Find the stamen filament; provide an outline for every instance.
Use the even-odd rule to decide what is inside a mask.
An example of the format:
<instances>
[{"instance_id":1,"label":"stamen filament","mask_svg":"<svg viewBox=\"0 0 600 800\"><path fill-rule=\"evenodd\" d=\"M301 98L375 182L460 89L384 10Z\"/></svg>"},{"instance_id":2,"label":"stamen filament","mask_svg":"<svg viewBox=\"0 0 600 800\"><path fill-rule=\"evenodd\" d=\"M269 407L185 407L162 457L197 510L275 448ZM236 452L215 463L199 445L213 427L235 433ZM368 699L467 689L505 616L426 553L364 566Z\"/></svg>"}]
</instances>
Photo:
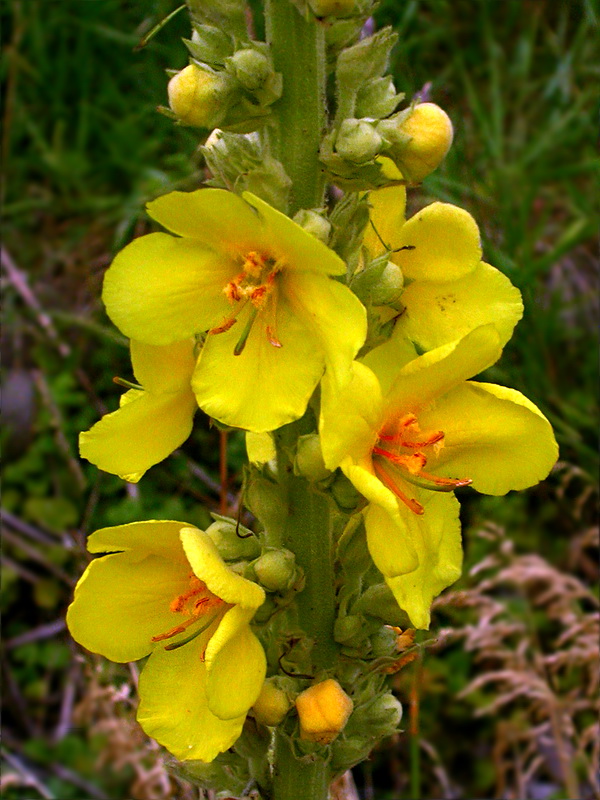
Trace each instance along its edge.
<instances>
[{"instance_id":1,"label":"stamen filament","mask_svg":"<svg viewBox=\"0 0 600 800\"><path fill-rule=\"evenodd\" d=\"M223 333L227 331L237 322L237 318L248 302L246 298L232 316L224 320L224 321L221 325L216 327L209 330L209 334L216 334Z\"/></svg>"},{"instance_id":2,"label":"stamen filament","mask_svg":"<svg viewBox=\"0 0 600 800\"><path fill-rule=\"evenodd\" d=\"M188 643L207 630L214 622L218 616L218 612L211 617L198 629L185 638L177 642L172 643L163 648L168 651L174 650Z\"/></svg>"},{"instance_id":3,"label":"stamen filament","mask_svg":"<svg viewBox=\"0 0 600 800\"><path fill-rule=\"evenodd\" d=\"M183 632L195 622L196 622L199 616L192 616L178 625L174 627L168 631L164 633L151 637L151 641L156 642L171 638L176 635Z\"/></svg>"},{"instance_id":4,"label":"stamen filament","mask_svg":"<svg viewBox=\"0 0 600 800\"><path fill-rule=\"evenodd\" d=\"M375 471L380 480L414 513L418 515L423 515L425 510L423 506L414 498L410 498L398 487L396 483L380 464L375 460L373 464Z\"/></svg>"},{"instance_id":5,"label":"stamen filament","mask_svg":"<svg viewBox=\"0 0 600 800\"><path fill-rule=\"evenodd\" d=\"M400 433L392 435L384 434L379 435L380 440L392 442L401 446L413 449L430 446L435 444L443 440L445 435L443 431L435 431L427 439L420 441L414 441L403 439L404 434Z\"/></svg>"}]
</instances>

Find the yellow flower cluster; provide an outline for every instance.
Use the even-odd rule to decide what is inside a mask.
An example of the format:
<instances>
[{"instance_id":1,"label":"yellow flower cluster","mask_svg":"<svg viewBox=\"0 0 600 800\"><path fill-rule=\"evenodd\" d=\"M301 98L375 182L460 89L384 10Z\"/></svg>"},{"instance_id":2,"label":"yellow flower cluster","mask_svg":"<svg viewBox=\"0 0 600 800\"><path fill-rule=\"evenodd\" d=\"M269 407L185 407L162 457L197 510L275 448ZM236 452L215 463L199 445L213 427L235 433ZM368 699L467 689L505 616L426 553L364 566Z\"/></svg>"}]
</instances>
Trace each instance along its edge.
<instances>
[{"instance_id":1,"label":"yellow flower cluster","mask_svg":"<svg viewBox=\"0 0 600 800\"><path fill-rule=\"evenodd\" d=\"M103 469L134 482L188 438L197 406L221 423L247 430L250 459L264 465L276 456L268 433L302 417L316 389L320 388L319 429L299 443L295 466L312 480L326 482L339 467L368 503L364 512L369 552L398 602L416 628L429 627L431 599L460 576L462 554L458 506L453 490L466 486L494 496L532 485L547 475L558 455L549 421L518 391L471 379L496 362L523 312L520 294L503 274L483 261L478 226L468 212L447 203L433 203L406 220L406 190L398 184L369 192L370 220L359 246L361 267L385 258L400 275L400 307L390 339L366 353L367 309L350 288L347 264L325 243L256 196L215 189L170 193L148 204L148 214L168 231L139 237L118 254L106 275L103 296L109 317L130 340L135 384L122 396L121 406L80 436L81 454ZM75 640L117 662L149 657L141 676L138 718L144 729L179 758L209 761L236 742L249 709L266 725L279 724L292 705L286 693L265 682L266 664L263 648L249 624L266 597L262 588L225 565L208 534L177 522L142 522L98 531L89 539L90 552L106 554L89 565L77 588L67 619ZM302 739L327 745L338 735L352 712L352 701L335 680L327 678L299 695L295 701ZM406 123L405 171L418 181L451 142L451 128L430 103L421 105ZM265 560L253 573L269 591L281 588L266 578ZM170 87L173 105L186 78L182 73ZM346 4L319 4L320 13L334 14Z\"/></svg>"}]
</instances>

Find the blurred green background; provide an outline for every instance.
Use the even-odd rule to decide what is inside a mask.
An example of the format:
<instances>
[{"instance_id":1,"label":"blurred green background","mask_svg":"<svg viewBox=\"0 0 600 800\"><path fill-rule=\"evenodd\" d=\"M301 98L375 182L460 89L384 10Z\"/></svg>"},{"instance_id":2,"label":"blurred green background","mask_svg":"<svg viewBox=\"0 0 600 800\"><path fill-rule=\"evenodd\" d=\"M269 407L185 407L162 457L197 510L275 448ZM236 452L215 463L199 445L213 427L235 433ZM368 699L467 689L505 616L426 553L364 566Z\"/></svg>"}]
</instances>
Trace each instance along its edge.
<instances>
[{"instance_id":1,"label":"blurred green background","mask_svg":"<svg viewBox=\"0 0 600 800\"><path fill-rule=\"evenodd\" d=\"M406 711L405 732L381 747L338 796L373 798L563 798L600 796L593 774L599 746L595 721L597 697L596 583L598 266L596 245L598 168L592 132L597 96L597 6L588 0L382 0L376 25L392 25L401 36L391 64L399 92L423 91L447 110L455 125L455 143L445 163L412 198L414 208L437 198L466 207L480 223L486 259L504 271L523 292L526 313L501 361L484 377L524 391L552 420L561 449L560 463L543 486L501 499L462 494L467 560L464 579L439 604L433 628L441 640L393 679ZM119 403L113 375L130 376L126 342L105 317L99 298L103 273L117 249L150 227L142 209L146 200L175 188L192 189L204 178L196 130L177 127L155 109L166 102L166 68L182 68L187 59L180 37L190 35L185 11L177 15L143 50L134 50L142 36L177 6L176 0L8 0L0 10L4 42L2 164L4 326L2 336L4 485L2 578L4 717L1 790L8 800L109 798L113 800L199 797L198 791L167 775L161 751L142 737L133 722L135 671L84 654L69 641L62 621L73 587L86 562L85 535L98 527L146 518L183 519L202 526L219 503L219 434L201 419L186 446L134 487L77 460L77 434ZM228 481L231 494L238 491L244 444L238 435L228 436Z\"/></svg>"}]
</instances>

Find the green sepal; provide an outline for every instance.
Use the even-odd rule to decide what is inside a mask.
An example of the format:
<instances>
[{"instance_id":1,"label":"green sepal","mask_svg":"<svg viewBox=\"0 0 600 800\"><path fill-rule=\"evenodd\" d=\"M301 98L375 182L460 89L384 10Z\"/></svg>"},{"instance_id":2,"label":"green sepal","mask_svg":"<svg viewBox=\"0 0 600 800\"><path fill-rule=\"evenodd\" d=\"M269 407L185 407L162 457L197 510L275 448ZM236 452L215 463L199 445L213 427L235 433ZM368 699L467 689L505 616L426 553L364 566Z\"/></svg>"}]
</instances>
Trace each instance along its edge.
<instances>
[{"instance_id":1,"label":"green sepal","mask_svg":"<svg viewBox=\"0 0 600 800\"><path fill-rule=\"evenodd\" d=\"M397 34L387 27L347 48L340 53L337 60L336 77L336 85L338 109L336 121L336 127L347 117L356 116L355 109L358 95L361 89L376 79L382 77L387 67L391 50L397 40Z\"/></svg>"},{"instance_id":2,"label":"green sepal","mask_svg":"<svg viewBox=\"0 0 600 800\"><path fill-rule=\"evenodd\" d=\"M214 67L224 68L225 59L233 54L234 47L234 43L232 39L225 31L210 25L203 25L197 24L193 26L194 30L194 36L192 40L183 40L190 54L195 60L206 63Z\"/></svg>"},{"instance_id":3,"label":"green sepal","mask_svg":"<svg viewBox=\"0 0 600 800\"><path fill-rule=\"evenodd\" d=\"M209 186L228 189L240 194L244 191L250 191L283 213L287 210L291 186L291 182L280 162L273 158L263 146L243 135L220 131L213 133L201 151L213 177L207 182Z\"/></svg>"},{"instance_id":4,"label":"green sepal","mask_svg":"<svg viewBox=\"0 0 600 800\"><path fill-rule=\"evenodd\" d=\"M356 98L355 112L357 117L367 117L376 119L380 119L388 116L394 112L398 105L404 97L404 93L396 94L394 83L390 76L386 76L367 82L359 91Z\"/></svg>"},{"instance_id":5,"label":"green sepal","mask_svg":"<svg viewBox=\"0 0 600 800\"><path fill-rule=\"evenodd\" d=\"M245 0L186 0L193 25L209 24L221 30L226 31L240 39L247 38L246 15L247 6Z\"/></svg>"},{"instance_id":6,"label":"green sepal","mask_svg":"<svg viewBox=\"0 0 600 800\"><path fill-rule=\"evenodd\" d=\"M337 203L330 217L332 232L329 245L348 265L349 275L353 274L358 266L360 252L365 231L369 221L369 207L367 198L356 193L349 193Z\"/></svg>"}]
</instances>

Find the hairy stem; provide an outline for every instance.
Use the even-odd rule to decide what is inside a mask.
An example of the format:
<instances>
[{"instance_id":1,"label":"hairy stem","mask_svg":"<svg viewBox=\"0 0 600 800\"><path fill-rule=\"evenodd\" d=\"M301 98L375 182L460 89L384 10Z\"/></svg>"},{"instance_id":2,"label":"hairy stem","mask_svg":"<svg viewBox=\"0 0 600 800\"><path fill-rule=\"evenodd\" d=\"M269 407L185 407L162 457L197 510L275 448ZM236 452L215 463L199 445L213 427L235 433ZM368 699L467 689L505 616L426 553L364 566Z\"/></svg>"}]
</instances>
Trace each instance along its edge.
<instances>
[{"instance_id":1,"label":"hairy stem","mask_svg":"<svg viewBox=\"0 0 600 800\"><path fill-rule=\"evenodd\" d=\"M278 122L274 138L274 153L282 162L292 182L290 214L295 213L298 209L319 207L323 202L324 182L323 173L318 160L318 154L325 123L325 74L324 27L311 16L306 20L290 0L266 0L266 28L275 68L283 77L283 96L272 108Z\"/></svg>"}]
</instances>

